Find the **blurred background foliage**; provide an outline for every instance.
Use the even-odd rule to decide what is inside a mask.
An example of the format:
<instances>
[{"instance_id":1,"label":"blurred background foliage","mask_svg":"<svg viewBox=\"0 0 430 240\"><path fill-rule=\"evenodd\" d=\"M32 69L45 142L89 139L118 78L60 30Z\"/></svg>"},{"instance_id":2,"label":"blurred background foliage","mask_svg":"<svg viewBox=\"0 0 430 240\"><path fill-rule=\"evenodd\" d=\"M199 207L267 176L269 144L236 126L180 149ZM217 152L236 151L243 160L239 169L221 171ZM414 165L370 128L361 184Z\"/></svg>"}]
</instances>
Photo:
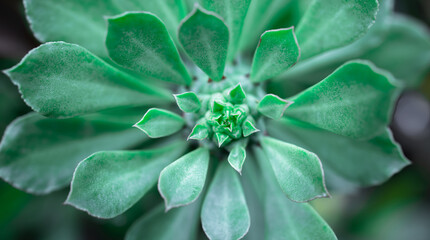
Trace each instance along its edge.
<instances>
[{"instance_id":1,"label":"blurred background foliage","mask_svg":"<svg viewBox=\"0 0 430 240\"><path fill-rule=\"evenodd\" d=\"M397 141L401 144L405 154L413 163L383 185L346 194L333 194L333 198L316 200L312 202L314 206L332 227L340 239L363 240L389 239L394 240L406 239L423 240L430 239L430 74L426 75L419 87L404 92L398 103L391 127ZM0 181L0 239L26 239L41 240L60 239L64 240L87 239L123 239L126 230L135 220L161 200L158 193L155 189L131 209L122 215L110 220L96 219L63 203L68 191L64 190L45 196L33 196L17 190L5 182ZM0 1L0 69L5 69L15 64L30 50L39 44L34 38L26 21L21 0ZM12 120L30 110L22 101L15 86L0 72L0 135ZM429 31L430 25L430 0L395 0L395 11L408 15L423 22ZM307 1L300 1L294 6L299 10L292 13L303 11ZM297 22L300 16L291 15L287 16L290 22ZM278 24L282 25L282 18Z\"/></svg>"}]
</instances>

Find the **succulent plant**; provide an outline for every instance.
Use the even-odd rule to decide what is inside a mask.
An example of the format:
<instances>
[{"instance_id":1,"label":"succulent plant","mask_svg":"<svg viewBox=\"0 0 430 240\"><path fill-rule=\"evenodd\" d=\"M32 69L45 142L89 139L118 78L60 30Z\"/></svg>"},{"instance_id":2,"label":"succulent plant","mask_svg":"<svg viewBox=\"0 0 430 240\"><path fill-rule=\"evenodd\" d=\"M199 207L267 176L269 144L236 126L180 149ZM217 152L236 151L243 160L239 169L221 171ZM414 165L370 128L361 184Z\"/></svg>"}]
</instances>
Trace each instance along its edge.
<instances>
[{"instance_id":1,"label":"succulent plant","mask_svg":"<svg viewBox=\"0 0 430 240\"><path fill-rule=\"evenodd\" d=\"M367 60L348 61L310 87L300 89L289 95L284 90L288 85L278 79L288 78L289 69L300 61L307 62L337 48L353 46L375 22L379 7L377 0L333 1L311 1L296 27L269 29L279 17L280 12L294 6L290 1L244 0L202 0L193 6L194 1L128 1L103 0L88 2L80 0L25 0L26 12L35 35L41 41L50 41L29 52L19 64L5 72L18 87L25 102L35 111L16 120L8 127L0 145L0 176L15 187L31 193L46 194L71 184L66 203L100 218L112 218L125 212L156 185L165 204L148 212L130 228L125 239L191 239L196 238L200 219L203 230L209 239L239 239L245 236L257 239L336 239L335 234L308 202L316 198L329 197L328 189L352 188L382 183L409 163L387 127L398 95L406 84ZM250 59L248 49L252 44L255 51Z\"/></svg>"}]
</instances>

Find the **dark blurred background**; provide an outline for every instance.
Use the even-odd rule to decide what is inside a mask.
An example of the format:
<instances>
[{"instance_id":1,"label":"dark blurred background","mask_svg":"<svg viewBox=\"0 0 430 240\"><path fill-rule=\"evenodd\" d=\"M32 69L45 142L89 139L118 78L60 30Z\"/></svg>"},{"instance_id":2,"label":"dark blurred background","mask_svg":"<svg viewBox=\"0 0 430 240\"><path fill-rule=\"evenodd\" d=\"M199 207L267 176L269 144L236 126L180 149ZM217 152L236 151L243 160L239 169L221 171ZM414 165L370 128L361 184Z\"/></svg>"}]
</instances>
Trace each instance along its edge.
<instances>
[{"instance_id":1,"label":"dark blurred background","mask_svg":"<svg viewBox=\"0 0 430 240\"><path fill-rule=\"evenodd\" d=\"M406 239L423 240L430 239L430 76L429 74L418 89L405 91L400 99L391 125L395 138L401 145L406 155L413 163L383 185L362 190L356 193L334 195L332 199L323 199L313 202L315 207L332 227L340 239ZM142 201L125 214L110 220L101 220L90 217L87 214L62 204L67 195L67 189L45 196L33 196L15 189L0 180L0 239L122 239L128 226L147 209L153 207L149 204L159 197L155 190ZM39 45L29 29L25 16L21 0L0 0L0 69L6 69L17 63L29 50ZM0 136L8 124L16 117L30 111L20 98L16 87L0 72ZM420 20L430 29L430 0L396 0L395 10Z\"/></svg>"}]
</instances>

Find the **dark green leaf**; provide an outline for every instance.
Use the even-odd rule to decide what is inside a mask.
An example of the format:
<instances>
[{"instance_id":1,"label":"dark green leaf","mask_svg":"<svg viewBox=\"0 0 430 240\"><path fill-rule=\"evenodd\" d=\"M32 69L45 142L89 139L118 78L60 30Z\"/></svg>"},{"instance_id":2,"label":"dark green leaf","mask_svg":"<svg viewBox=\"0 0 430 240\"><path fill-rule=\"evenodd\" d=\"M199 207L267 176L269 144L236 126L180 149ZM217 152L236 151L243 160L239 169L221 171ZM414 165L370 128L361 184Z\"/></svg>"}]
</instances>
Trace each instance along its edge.
<instances>
[{"instance_id":1,"label":"dark green leaf","mask_svg":"<svg viewBox=\"0 0 430 240\"><path fill-rule=\"evenodd\" d=\"M315 154L306 150L291 144L287 143L268 137L264 137L261 142L264 150L270 162L278 182L287 197L296 202L304 202L312 200L316 198L329 197L325 184L324 174L321 162Z\"/></svg>"},{"instance_id":2,"label":"dark green leaf","mask_svg":"<svg viewBox=\"0 0 430 240\"><path fill-rule=\"evenodd\" d=\"M263 98L259 103L257 107L257 110L262 114L267 117L274 119L280 119L283 115L285 111L293 102L282 99L279 97L275 95L271 94L266 94Z\"/></svg>"},{"instance_id":3,"label":"dark green leaf","mask_svg":"<svg viewBox=\"0 0 430 240\"><path fill-rule=\"evenodd\" d=\"M389 73L379 69L369 62L363 61L353 61L342 66L324 80L290 99L293 103L284 114L285 116L309 123L317 127L342 135L360 139L368 139L382 133L390 120L394 105L400 90L397 84L393 78Z\"/></svg>"},{"instance_id":4,"label":"dark green leaf","mask_svg":"<svg viewBox=\"0 0 430 240\"><path fill-rule=\"evenodd\" d=\"M161 103L171 99L167 91L145 83L113 67L81 47L77 45L60 42L44 44L28 53L19 64L5 72L19 88L23 98L34 110L44 115L52 117L69 117L87 113L91 113L106 109L130 106L138 106Z\"/></svg>"},{"instance_id":5,"label":"dark green leaf","mask_svg":"<svg viewBox=\"0 0 430 240\"><path fill-rule=\"evenodd\" d=\"M168 0L146 1L124 0L93 0L90 2L83 0L24 0L27 15L32 29L39 41L43 42L60 40L81 45L98 55L102 56L106 56L106 52L104 42L106 35L106 23L104 17L116 15L128 11L147 11L156 14L164 21L171 35L176 36L176 30L180 20L185 16L186 12L184 4L182 0Z\"/></svg>"},{"instance_id":6,"label":"dark green leaf","mask_svg":"<svg viewBox=\"0 0 430 240\"><path fill-rule=\"evenodd\" d=\"M139 122L133 125L143 131L147 135L152 138L158 138L167 136L177 132L184 126L185 122L182 117L172 112L166 110L155 108L150 108L145 114Z\"/></svg>"},{"instance_id":7,"label":"dark green leaf","mask_svg":"<svg viewBox=\"0 0 430 240\"><path fill-rule=\"evenodd\" d=\"M121 151L99 152L89 157L81 162L76 169L73 178L70 191L66 203L71 205L79 209L86 211L91 215L101 218L112 218L124 212L136 203L150 189L157 183L159 174L164 167L176 159L183 153L187 145L183 142L176 142L167 146L151 150L135 151Z\"/></svg>"},{"instance_id":8,"label":"dark green leaf","mask_svg":"<svg viewBox=\"0 0 430 240\"><path fill-rule=\"evenodd\" d=\"M211 183L203 203L201 215L202 227L207 236L211 239L223 239L227 240L232 239L240 239L248 232L250 225L250 217L243 191L238 175L229 165L226 161L222 161L219 166Z\"/></svg>"},{"instance_id":9,"label":"dark green leaf","mask_svg":"<svg viewBox=\"0 0 430 240\"><path fill-rule=\"evenodd\" d=\"M264 205L265 218L266 222L265 227L265 239L322 239L327 240L331 239L335 240L337 238L332 230L328 225L308 203L295 203L284 197L278 185L273 171L271 167L268 163L268 159L264 154L262 150L257 148L255 151L264 175Z\"/></svg>"},{"instance_id":10,"label":"dark green leaf","mask_svg":"<svg viewBox=\"0 0 430 240\"><path fill-rule=\"evenodd\" d=\"M108 19L108 33L106 39L106 46L110 57L116 62L124 67L135 71L147 77L180 84L188 85L191 83L191 79L186 69L181 60L178 52L162 21L156 16L151 13L143 12L127 12L125 13Z\"/></svg>"},{"instance_id":11,"label":"dark green leaf","mask_svg":"<svg viewBox=\"0 0 430 240\"><path fill-rule=\"evenodd\" d=\"M195 201L199 196L203 189L205 182L209 164L209 151L204 148L200 148L183 156L162 170L159 177L158 188L161 195L164 198L166 206L166 211L168 211L172 208L187 205Z\"/></svg>"},{"instance_id":12,"label":"dark green leaf","mask_svg":"<svg viewBox=\"0 0 430 240\"><path fill-rule=\"evenodd\" d=\"M296 33L301 50L301 59L306 59L332 49L341 47L351 43L366 33L375 20L378 9L378 4L377 0L353 0L349 1L339 0L314 0L308 8L305 14L302 18L296 31Z\"/></svg>"},{"instance_id":13,"label":"dark green leaf","mask_svg":"<svg viewBox=\"0 0 430 240\"><path fill-rule=\"evenodd\" d=\"M127 232L125 240L140 240L144 239L169 240L173 239L178 240L192 240L196 239L198 227L199 211L201 205L200 201L187 206L176 209L173 209L167 213L163 211L163 205L156 208L136 221Z\"/></svg>"},{"instance_id":14,"label":"dark green leaf","mask_svg":"<svg viewBox=\"0 0 430 240\"><path fill-rule=\"evenodd\" d=\"M193 92L185 92L185 93L174 95L176 102L179 108L184 112L190 113L191 112L197 112L201 107L201 103L199 99L195 93Z\"/></svg>"},{"instance_id":15,"label":"dark green leaf","mask_svg":"<svg viewBox=\"0 0 430 240\"><path fill-rule=\"evenodd\" d=\"M196 65L200 68L214 81L220 81L223 76L226 60L229 41L229 31L223 20L213 13L207 11L196 6L192 12L182 21L178 31L178 38L184 49Z\"/></svg>"},{"instance_id":16,"label":"dark green leaf","mask_svg":"<svg viewBox=\"0 0 430 240\"><path fill-rule=\"evenodd\" d=\"M35 113L31 113L20 118L11 123L5 133L0 146L0 177L18 188L31 193L40 194L45 194L64 187L70 183L75 168L80 161L96 151L107 150L125 149L144 141L144 137L136 130L131 128L129 124L122 124L110 121L110 117L106 116L102 119L74 118L61 120L45 118Z\"/></svg>"},{"instance_id":17,"label":"dark green leaf","mask_svg":"<svg viewBox=\"0 0 430 240\"><path fill-rule=\"evenodd\" d=\"M272 136L307 149L317 154L320 158L323 164L327 185L330 188L352 191L356 188L370 186L380 184L409 164L409 162L404 156L399 145L394 140L390 131L387 128L381 135L366 141L360 141L334 134L324 130L296 121L288 119L284 119L278 122L270 122L267 126L268 133Z\"/></svg>"},{"instance_id":18,"label":"dark green leaf","mask_svg":"<svg viewBox=\"0 0 430 240\"><path fill-rule=\"evenodd\" d=\"M298 45L297 39L294 33L294 27L285 29L271 30L267 31L262 34L253 59L250 77L252 82L262 82L274 77L287 70L299 60L300 54L300 49Z\"/></svg>"},{"instance_id":19,"label":"dark green leaf","mask_svg":"<svg viewBox=\"0 0 430 240\"><path fill-rule=\"evenodd\" d=\"M241 34L246 15L250 4L251 0L216 0L218 1L210 0L199 0L202 6L206 9L214 12L221 16L224 20L229 29L230 34L230 38L228 50L227 60L233 60L236 56L239 44Z\"/></svg>"}]
</instances>

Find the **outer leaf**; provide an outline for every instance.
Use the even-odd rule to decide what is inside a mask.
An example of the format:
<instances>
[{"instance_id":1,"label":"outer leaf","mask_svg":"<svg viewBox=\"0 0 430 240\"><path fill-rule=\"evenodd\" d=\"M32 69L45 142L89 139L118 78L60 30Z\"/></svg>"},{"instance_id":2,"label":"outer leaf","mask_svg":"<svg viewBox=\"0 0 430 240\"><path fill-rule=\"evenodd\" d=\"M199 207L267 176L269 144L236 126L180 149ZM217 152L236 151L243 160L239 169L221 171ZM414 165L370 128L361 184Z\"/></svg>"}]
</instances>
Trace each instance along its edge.
<instances>
[{"instance_id":1,"label":"outer leaf","mask_svg":"<svg viewBox=\"0 0 430 240\"><path fill-rule=\"evenodd\" d=\"M306 59L322 53L329 50L347 45L365 34L369 27L374 23L378 9L378 4L377 0L353 0L349 1L339 0L314 0L307 10L305 14L302 18L297 29L296 33L301 50L301 59Z\"/></svg>"},{"instance_id":2,"label":"outer leaf","mask_svg":"<svg viewBox=\"0 0 430 240\"><path fill-rule=\"evenodd\" d=\"M352 191L356 188L370 186L380 184L409 164L409 162L404 156L399 145L394 140L390 131L387 128L381 135L366 141L358 141L350 138L337 135L290 119L285 118L278 122L270 122L267 126L267 130L270 135L285 141L310 150L318 154L323 164L328 188L340 189L346 191Z\"/></svg>"},{"instance_id":3,"label":"outer leaf","mask_svg":"<svg viewBox=\"0 0 430 240\"><path fill-rule=\"evenodd\" d=\"M110 57L115 61L124 67L135 71L145 76L179 84L190 85L191 79L187 71L180 58L177 50L162 21L156 16L151 13L143 12L127 12L125 13L108 19L108 33L106 39L106 46Z\"/></svg>"},{"instance_id":4,"label":"outer leaf","mask_svg":"<svg viewBox=\"0 0 430 240\"><path fill-rule=\"evenodd\" d=\"M228 156L228 161L231 166L232 167L239 173L241 174L243 165L246 158L246 151L244 147L239 144L237 144L232 150Z\"/></svg>"},{"instance_id":5,"label":"outer leaf","mask_svg":"<svg viewBox=\"0 0 430 240\"><path fill-rule=\"evenodd\" d=\"M104 44L106 33L106 27L105 16L111 16L122 13L126 11L147 11L156 14L165 22L172 36L176 36L176 30L180 20L185 16L185 7L182 0L168 0L146 1L124 0L93 0L90 2L83 0L24 0L24 4L26 8L26 13L32 29L39 41L43 42L50 41L57 41L61 40L72 43L76 43L83 46L98 55L106 56L106 52Z\"/></svg>"},{"instance_id":6,"label":"outer leaf","mask_svg":"<svg viewBox=\"0 0 430 240\"><path fill-rule=\"evenodd\" d=\"M226 240L233 239L240 239L248 232L250 225L250 216L240 181L234 170L230 167L226 161L222 161L219 166L208 190L208 192L204 200L201 214L201 218L203 229L208 237L215 240L220 239Z\"/></svg>"},{"instance_id":7,"label":"outer leaf","mask_svg":"<svg viewBox=\"0 0 430 240\"><path fill-rule=\"evenodd\" d=\"M60 42L45 44L31 51L19 64L5 72L19 88L25 102L36 111L44 115L52 117L69 117L81 114L97 112L101 110L129 106L140 106L150 104L164 103L171 98L167 92L157 87L146 84L135 78L122 72L106 63L83 48L77 45Z\"/></svg>"},{"instance_id":8,"label":"outer leaf","mask_svg":"<svg viewBox=\"0 0 430 240\"><path fill-rule=\"evenodd\" d=\"M227 59L229 60L233 60L235 56L238 49L242 29L245 19L251 0L199 0L202 6L206 9L214 12L218 14L225 20L226 24L229 28L230 32L230 39L229 43Z\"/></svg>"},{"instance_id":9,"label":"outer leaf","mask_svg":"<svg viewBox=\"0 0 430 240\"><path fill-rule=\"evenodd\" d=\"M199 208L201 205L200 201L187 206L176 209L173 209L166 213L163 210L163 206L159 206L146 215L136 221L127 232L125 239L126 240L157 239L158 240L169 240L173 239L178 240L191 240L196 239L198 227L199 226L198 221Z\"/></svg>"},{"instance_id":10,"label":"outer leaf","mask_svg":"<svg viewBox=\"0 0 430 240\"><path fill-rule=\"evenodd\" d=\"M386 127L392 114L393 106L397 98L399 91L394 80L390 74L377 68L369 62L363 61L356 61L347 63L339 68L335 72L319 83L290 99L294 102L285 113L285 116L291 117L306 122L323 129L334 132L334 133L359 139L370 138L380 134Z\"/></svg>"},{"instance_id":11,"label":"outer leaf","mask_svg":"<svg viewBox=\"0 0 430 240\"><path fill-rule=\"evenodd\" d=\"M66 203L71 205L79 209L86 211L91 215L101 218L112 218L124 212L137 202L146 192L156 184L159 174L163 168L183 153L187 145L183 142L177 142L164 147L152 150L136 151L122 151L100 152L94 154L81 162L76 169L73 178L70 191Z\"/></svg>"},{"instance_id":12,"label":"outer leaf","mask_svg":"<svg viewBox=\"0 0 430 240\"><path fill-rule=\"evenodd\" d=\"M195 93L193 92L185 92L185 93L174 95L176 102L179 108L184 112L197 112L201 107L201 103L199 99Z\"/></svg>"},{"instance_id":13,"label":"outer leaf","mask_svg":"<svg viewBox=\"0 0 430 240\"><path fill-rule=\"evenodd\" d=\"M337 239L337 238L332 230L328 225L308 203L297 203L290 201L284 197L278 185L273 171L268 162L268 160L261 149L257 148L255 151L264 175L264 195L263 199L265 216L266 221L265 228L265 239Z\"/></svg>"},{"instance_id":14,"label":"outer leaf","mask_svg":"<svg viewBox=\"0 0 430 240\"><path fill-rule=\"evenodd\" d=\"M229 41L229 32L228 28L223 21L215 14L195 6L194 10L182 21L178 31L178 38L184 49L196 65L200 68L214 81L220 81L223 76L226 60Z\"/></svg>"},{"instance_id":15,"label":"outer leaf","mask_svg":"<svg viewBox=\"0 0 430 240\"><path fill-rule=\"evenodd\" d=\"M163 170L160 174L158 185L158 189L166 204L166 211L168 211L172 208L187 205L195 201L199 196L203 189L205 182L209 164L209 151L204 148L200 148L183 156L165 168Z\"/></svg>"},{"instance_id":16,"label":"outer leaf","mask_svg":"<svg viewBox=\"0 0 430 240\"><path fill-rule=\"evenodd\" d=\"M283 115L286 109L292 104L293 104L293 101L289 101L282 99L279 97L275 95L271 94L266 94L263 98L259 103L257 107L257 110L262 114L267 117L274 119L280 119Z\"/></svg>"},{"instance_id":17,"label":"outer leaf","mask_svg":"<svg viewBox=\"0 0 430 240\"><path fill-rule=\"evenodd\" d=\"M298 61L300 57L300 49L298 45L297 39L294 33L294 27L285 29L271 30L267 31L262 34L254 56L251 71L251 82L262 82L278 75L288 69Z\"/></svg>"},{"instance_id":18,"label":"outer leaf","mask_svg":"<svg viewBox=\"0 0 430 240\"><path fill-rule=\"evenodd\" d=\"M145 140L139 132L130 128L130 124L113 123L108 115L102 119L76 118L59 120L46 118L34 113L30 113L12 122L6 130L0 146L0 177L17 188L34 194L45 194L64 187L70 183L75 168L79 162L94 152L104 150L124 149L135 145Z\"/></svg>"},{"instance_id":19,"label":"outer leaf","mask_svg":"<svg viewBox=\"0 0 430 240\"><path fill-rule=\"evenodd\" d=\"M287 197L296 202L304 202L312 200L316 198L327 197L329 196L325 185L324 174L320 160L315 154L306 150L291 144L287 143L268 137L264 137L261 142L266 155L271 157L269 159L278 182Z\"/></svg>"},{"instance_id":20,"label":"outer leaf","mask_svg":"<svg viewBox=\"0 0 430 240\"><path fill-rule=\"evenodd\" d=\"M134 127L137 127L150 137L153 138L158 138L167 136L172 134L180 130L184 126L185 122L180 116L176 114L166 110L155 108L150 108L145 114L139 122L134 125Z\"/></svg>"}]
</instances>

